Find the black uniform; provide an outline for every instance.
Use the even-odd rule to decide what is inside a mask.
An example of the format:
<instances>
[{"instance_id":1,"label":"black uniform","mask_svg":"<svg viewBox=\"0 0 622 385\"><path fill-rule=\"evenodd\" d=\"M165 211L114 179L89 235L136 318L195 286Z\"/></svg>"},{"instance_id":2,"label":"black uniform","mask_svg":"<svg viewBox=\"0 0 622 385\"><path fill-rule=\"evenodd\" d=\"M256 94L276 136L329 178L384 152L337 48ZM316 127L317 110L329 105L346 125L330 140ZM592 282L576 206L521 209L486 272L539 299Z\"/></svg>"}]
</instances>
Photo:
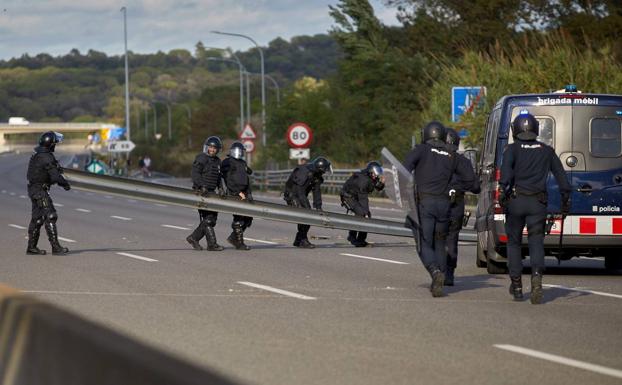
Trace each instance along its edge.
<instances>
[{"instance_id":1,"label":"black uniform","mask_svg":"<svg viewBox=\"0 0 622 385\"><path fill-rule=\"evenodd\" d=\"M28 194L32 203L32 213L28 231L29 236L27 253L32 254L44 254L45 252L36 248L40 234L40 229L44 224L54 254L63 254L69 251L58 243L58 233L56 224L58 217L51 198L49 194L50 185L57 184L67 190L71 189L69 184L62 174L62 169L53 154L53 148L38 146L30 159L27 172L28 186Z\"/></svg>"},{"instance_id":2,"label":"black uniform","mask_svg":"<svg viewBox=\"0 0 622 385\"><path fill-rule=\"evenodd\" d=\"M310 209L311 205L307 196L311 190L313 193L313 209L322 210L321 185L324 181L321 170L317 169L313 164L306 164L295 168L290 175L285 185L284 198L288 206L300 207ZM298 224L298 231L294 242L294 246L309 247L313 247L308 240L308 232L311 226L302 224Z\"/></svg>"},{"instance_id":3,"label":"black uniform","mask_svg":"<svg viewBox=\"0 0 622 385\"><path fill-rule=\"evenodd\" d=\"M251 186L249 176L252 172L243 159L238 159L231 157L227 157L222 163L221 170L226 186L228 195L238 197L240 193L243 193L248 201L252 201ZM246 229L251 226L253 218L239 215L233 215L232 232L228 239L237 249L241 249L248 250L249 248L244 243L243 234Z\"/></svg>"},{"instance_id":4,"label":"black uniform","mask_svg":"<svg viewBox=\"0 0 622 385\"><path fill-rule=\"evenodd\" d=\"M201 193L213 193L218 189L222 189L221 180L221 160L216 156L210 156L202 152L196 156L192 166L191 176L193 184L193 189ZM221 250L223 247L217 244L214 229L217 219L218 213L213 211L199 209L200 224L189 237L196 242L200 241L204 236L207 238L208 250Z\"/></svg>"},{"instance_id":5,"label":"black uniform","mask_svg":"<svg viewBox=\"0 0 622 385\"><path fill-rule=\"evenodd\" d=\"M465 192L471 192L477 195L481 190L480 185L478 180L472 169L471 162L464 156L456 153L457 161L462 164L461 169L465 170L470 170L466 179L461 178L458 174L454 174L449 186L449 192L454 192L450 196L450 204L449 224L447 240L447 266L445 278L445 285L453 286L454 271L457 266L459 234L464 222L464 216L465 204L464 200Z\"/></svg>"},{"instance_id":6,"label":"black uniform","mask_svg":"<svg viewBox=\"0 0 622 385\"><path fill-rule=\"evenodd\" d=\"M506 210L506 222L505 227L508 238L507 251L510 276L521 289L520 279L522 272L521 244L523 228L527 225L529 254L532 267L532 276L541 277L544 267L544 242L547 206L547 192L546 183L549 172L552 172L559 186L562 197L562 202L567 202L571 189L562 165L553 148L543 143L533 140L517 140L505 149L501 169L500 187L504 197L504 206ZM532 302L537 303L541 300L541 293L537 293L540 298L534 297L533 290L534 284L532 279Z\"/></svg>"},{"instance_id":7,"label":"black uniform","mask_svg":"<svg viewBox=\"0 0 622 385\"><path fill-rule=\"evenodd\" d=\"M371 213L369 207L368 195L375 190L380 191L384 188L384 184L379 178L373 179L365 168L359 172L353 173L346 181L342 187L341 196L342 204L349 210L353 212L357 216L359 216L371 218ZM368 237L366 232L349 231L348 241L357 247L363 247L367 245L366 238Z\"/></svg>"},{"instance_id":8,"label":"black uniform","mask_svg":"<svg viewBox=\"0 0 622 385\"><path fill-rule=\"evenodd\" d=\"M433 140L416 146L407 156L404 165L409 172L415 170L415 174L418 196L416 197L420 219L421 233L421 248L420 257L423 264L433 278L432 292L434 296L441 296L447 262L446 244L449 222L450 199L448 193L451 178L455 174L466 183L473 184L475 182L471 166L462 162L458 162L457 157L446 148L445 143L439 140Z\"/></svg>"}]
</instances>

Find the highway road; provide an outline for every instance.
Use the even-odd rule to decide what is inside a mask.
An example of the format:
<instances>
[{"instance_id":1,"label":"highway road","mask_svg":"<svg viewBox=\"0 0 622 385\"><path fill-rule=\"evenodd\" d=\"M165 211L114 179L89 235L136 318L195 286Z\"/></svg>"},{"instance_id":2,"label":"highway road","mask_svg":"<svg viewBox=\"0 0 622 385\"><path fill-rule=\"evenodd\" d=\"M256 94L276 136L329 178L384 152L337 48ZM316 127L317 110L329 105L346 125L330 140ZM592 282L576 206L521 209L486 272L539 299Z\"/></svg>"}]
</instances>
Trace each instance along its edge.
<instances>
[{"instance_id":1,"label":"highway road","mask_svg":"<svg viewBox=\"0 0 622 385\"><path fill-rule=\"evenodd\" d=\"M202 366L210 368L242 384L583 384L621 384L622 380L622 278L604 270L602 259L575 259L558 265L554 258L547 261L545 304L538 306L510 300L507 276L490 275L475 266L475 245L462 243L456 286L447 288L445 298L432 298L428 289L430 280L416 256L412 241L371 234L372 248L353 248L345 240L346 232L314 228L310 231L318 248L304 251L291 246L296 225L256 220L246 234L251 251L236 251L225 241L230 229L231 215L220 215L216 234L226 249L221 252L193 251L185 240L199 216L191 210L129 199L54 187L51 192L59 214L59 232L71 252L64 256L25 256L30 207L25 178L28 154L4 154L0 156L0 281ZM397 211L383 205L372 212L378 217L399 218ZM327 210L339 211L335 199L328 199ZM43 231L39 246L51 250ZM524 270L527 293L529 271Z\"/></svg>"}]
</instances>

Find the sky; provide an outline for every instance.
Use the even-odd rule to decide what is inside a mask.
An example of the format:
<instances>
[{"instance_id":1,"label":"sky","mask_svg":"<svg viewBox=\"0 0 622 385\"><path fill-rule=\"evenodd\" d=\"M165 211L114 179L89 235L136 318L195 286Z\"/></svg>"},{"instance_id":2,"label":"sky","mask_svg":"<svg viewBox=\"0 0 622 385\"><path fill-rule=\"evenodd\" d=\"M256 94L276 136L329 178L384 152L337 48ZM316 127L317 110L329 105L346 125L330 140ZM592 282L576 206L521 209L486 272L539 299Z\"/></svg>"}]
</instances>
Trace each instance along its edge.
<instances>
[{"instance_id":1,"label":"sky","mask_svg":"<svg viewBox=\"0 0 622 385\"><path fill-rule=\"evenodd\" d=\"M123 32L123 13L119 10L125 6L127 10L128 50L138 53L154 53L160 50L166 52L177 47L193 51L196 43L201 40L205 46L230 47L236 50L245 50L253 46L247 39L217 35L209 32L215 30L249 35L263 47L278 36L288 40L293 36L326 33L335 24L329 14L329 5L336 5L337 0L107 0L0 0L0 59L7 59L27 53L32 56L43 52L53 56L64 55L74 48L85 54L90 48L111 55L122 54L124 49ZM382 22L388 25L398 25L395 9L386 8L380 0L371 0L377 15Z\"/></svg>"}]
</instances>

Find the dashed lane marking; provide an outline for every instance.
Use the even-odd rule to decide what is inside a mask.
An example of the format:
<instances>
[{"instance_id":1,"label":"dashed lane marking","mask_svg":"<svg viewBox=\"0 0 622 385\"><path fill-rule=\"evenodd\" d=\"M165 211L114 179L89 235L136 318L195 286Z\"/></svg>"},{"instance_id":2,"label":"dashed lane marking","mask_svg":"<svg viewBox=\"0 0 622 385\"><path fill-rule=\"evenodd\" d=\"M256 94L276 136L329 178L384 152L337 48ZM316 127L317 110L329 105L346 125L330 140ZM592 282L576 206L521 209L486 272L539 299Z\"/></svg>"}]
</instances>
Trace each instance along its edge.
<instances>
[{"instance_id":1,"label":"dashed lane marking","mask_svg":"<svg viewBox=\"0 0 622 385\"><path fill-rule=\"evenodd\" d=\"M340 253L340 255L347 256L364 259L372 260L377 261L390 263L407 265L409 263L398 261L385 259L370 257L359 255L347 253Z\"/></svg>"},{"instance_id":2,"label":"dashed lane marking","mask_svg":"<svg viewBox=\"0 0 622 385\"><path fill-rule=\"evenodd\" d=\"M129 253L119 252L115 253L118 255L125 256L131 258L145 261L150 262L157 262L158 260L145 257Z\"/></svg>"},{"instance_id":3,"label":"dashed lane marking","mask_svg":"<svg viewBox=\"0 0 622 385\"><path fill-rule=\"evenodd\" d=\"M113 199L113 196L107 195L103 196L107 199Z\"/></svg>"},{"instance_id":4,"label":"dashed lane marking","mask_svg":"<svg viewBox=\"0 0 622 385\"><path fill-rule=\"evenodd\" d=\"M9 227L11 227L23 230L27 229L27 227L19 226L21 225L12 224L8 224Z\"/></svg>"},{"instance_id":5,"label":"dashed lane marking","mask_svg":"<svg viewBox=\"0 0 622 385\"><path fill-rule=\"evenodd\" d=\"M179 226L163 224L160 226L162 227L175 229L182 230L191 230L190 228Z\"/></svg>"},{"instance_id":6,"label":"dashed lane marking","mask_svg":"<svg viewBox=\"0 0 622 385\"><path fill-rule=\"evenodd\" d=\"M603 296L615 298L622 299L622 295L615 294L604 292L578 288L567 287L560 285L543 284L542 286L552 288L556 288L570 291L574 291L579 292L591 294Z\"/></svg>"},{"instance_id":7,"label":"dashed lane marking","mask_svg":"<svg viewBox=\"0 0 622 385\"><path fill-rule=\"evenodd\" d=\"M263 290L275 293L294 298L305 300L316 300L317 298L304 295L285 290L280 289L265 285L249 282L243 281L239 281L236 283L243 285Z\"/></svg>"},{"instance_id":8,"label":"dashed lane marking","mask_svg":"<svg viewBox=\"0 0 622 385\"><path fill-rule=\"evenodd\" d=\"M244 240L260 243L274 245L278 245L278 243L276 242L269 241L256 239L244 237Z\"/></svg>"},{"instance_id":9,"label":"dashed lane marking","mask_svg":"<svg viewBox=\"0 0 622 385\"><path fill-rule=\"evenodd\" d=\"M10 192L9 195L14 196L17 194L13 192Z\"/></svg>"},{"instance_id":10,"label":"dashed lane marking","mask_svg":"<svg viewBox=\"0 0 622 385\"><path fill-rule=\"evenodd\" d=\"M125 221L130 221L133 219L131 218L119 216L113 215L109 217Z\"/></svg>"},{"instance_id":11,"label":"dashed lane marking","mask_svg":"<svg viewBox=\"0 0 622 385\"><path fill-rule=\"evenodd\" d=\"M622 378L622 370L614 369L599 365L589 363L568 358L561 356L555 355L513 345L495 344L494 347L504 350L537 358L557 363L564 365L582 369L597 373L606 375L618 378Z\"/></svg>"},{"instance_id":12,"label":"dashed lane marking","mask_svg":"<svg viewBox=\"0 0 622 385\"><path fill-rule=\"evenodd\" d=\"M19 198L24 199L26 199L28 197L24 195L20 195Z\"/></svg>"},{"instance_id":13,"label":"dashed lane marking","mask_svg":"<svg viewBox=\"0 0 622 385\"><path fill-rule=\"evenodd\" d=\"M156 203L155 205L159 207L168 207L168 205L164 204Z\"/></svg>"},{"instance_id":14,"label":"dashed lane marking","mask_svg":"<svg viewBox=\"0 0 622 385\"><path fill-rule=\"evenodd\" d=\"M132 203L136 203L137 201L138 200L131 199L127 199L127 202Z\"/></svg>"},{"instance_id":15,"label":"dashed lane marking","mask_svg":"<svg viewBox=\"0 0 622 385\"><path fill-rule=\"evenodd\" d=\"M60 207L64 207L64 204L58 203L54 203L55 206Z\"/></svg>"},{"instance_id":16,"label":"dashed lane marking","mask_svg":"<svg viewBox=\"0 0 622 385\"><path fill-rule=\"evenodd\" d=\"M80 208L76 208L75 210L80 212L89 213L91 212L91 210Z\"/></svg>"},{"instance_id":17,"label":"dashed lane marking","mask_svg":"<svg viewBox=\"0 0 622 385\"><path fill-rule=\"evenodd\" d=\"M77 241L70 239L62 237L58 237L59 240L70 243L76 243Z\"/></svg>"}]
</instances>

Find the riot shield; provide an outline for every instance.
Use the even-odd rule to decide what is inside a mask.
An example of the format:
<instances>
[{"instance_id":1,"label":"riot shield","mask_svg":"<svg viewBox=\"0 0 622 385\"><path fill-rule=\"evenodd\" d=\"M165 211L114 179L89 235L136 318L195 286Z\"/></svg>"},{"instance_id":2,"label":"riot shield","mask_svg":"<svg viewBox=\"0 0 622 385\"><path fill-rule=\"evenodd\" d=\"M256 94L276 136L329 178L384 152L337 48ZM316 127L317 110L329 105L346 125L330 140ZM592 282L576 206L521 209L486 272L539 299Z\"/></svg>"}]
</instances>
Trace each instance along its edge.
<instances>
[{"instance_id":1,"label":"riot shield","mask_svg":"<svg viewBox=\"0 0 622 385\"><path fill-rule=\"evenodd\" d=\"M410 173L403 165L387 148L383 148L381 152L381 158L385 179L385 191L391 200L392 200L402 209L405 214L405 226L411 229L413 233L417 250L419 253L421 249L421 242L420 219L418 209L415 198L416 194L416 188L414 172Z\"/></svg>"}]
</instances>

